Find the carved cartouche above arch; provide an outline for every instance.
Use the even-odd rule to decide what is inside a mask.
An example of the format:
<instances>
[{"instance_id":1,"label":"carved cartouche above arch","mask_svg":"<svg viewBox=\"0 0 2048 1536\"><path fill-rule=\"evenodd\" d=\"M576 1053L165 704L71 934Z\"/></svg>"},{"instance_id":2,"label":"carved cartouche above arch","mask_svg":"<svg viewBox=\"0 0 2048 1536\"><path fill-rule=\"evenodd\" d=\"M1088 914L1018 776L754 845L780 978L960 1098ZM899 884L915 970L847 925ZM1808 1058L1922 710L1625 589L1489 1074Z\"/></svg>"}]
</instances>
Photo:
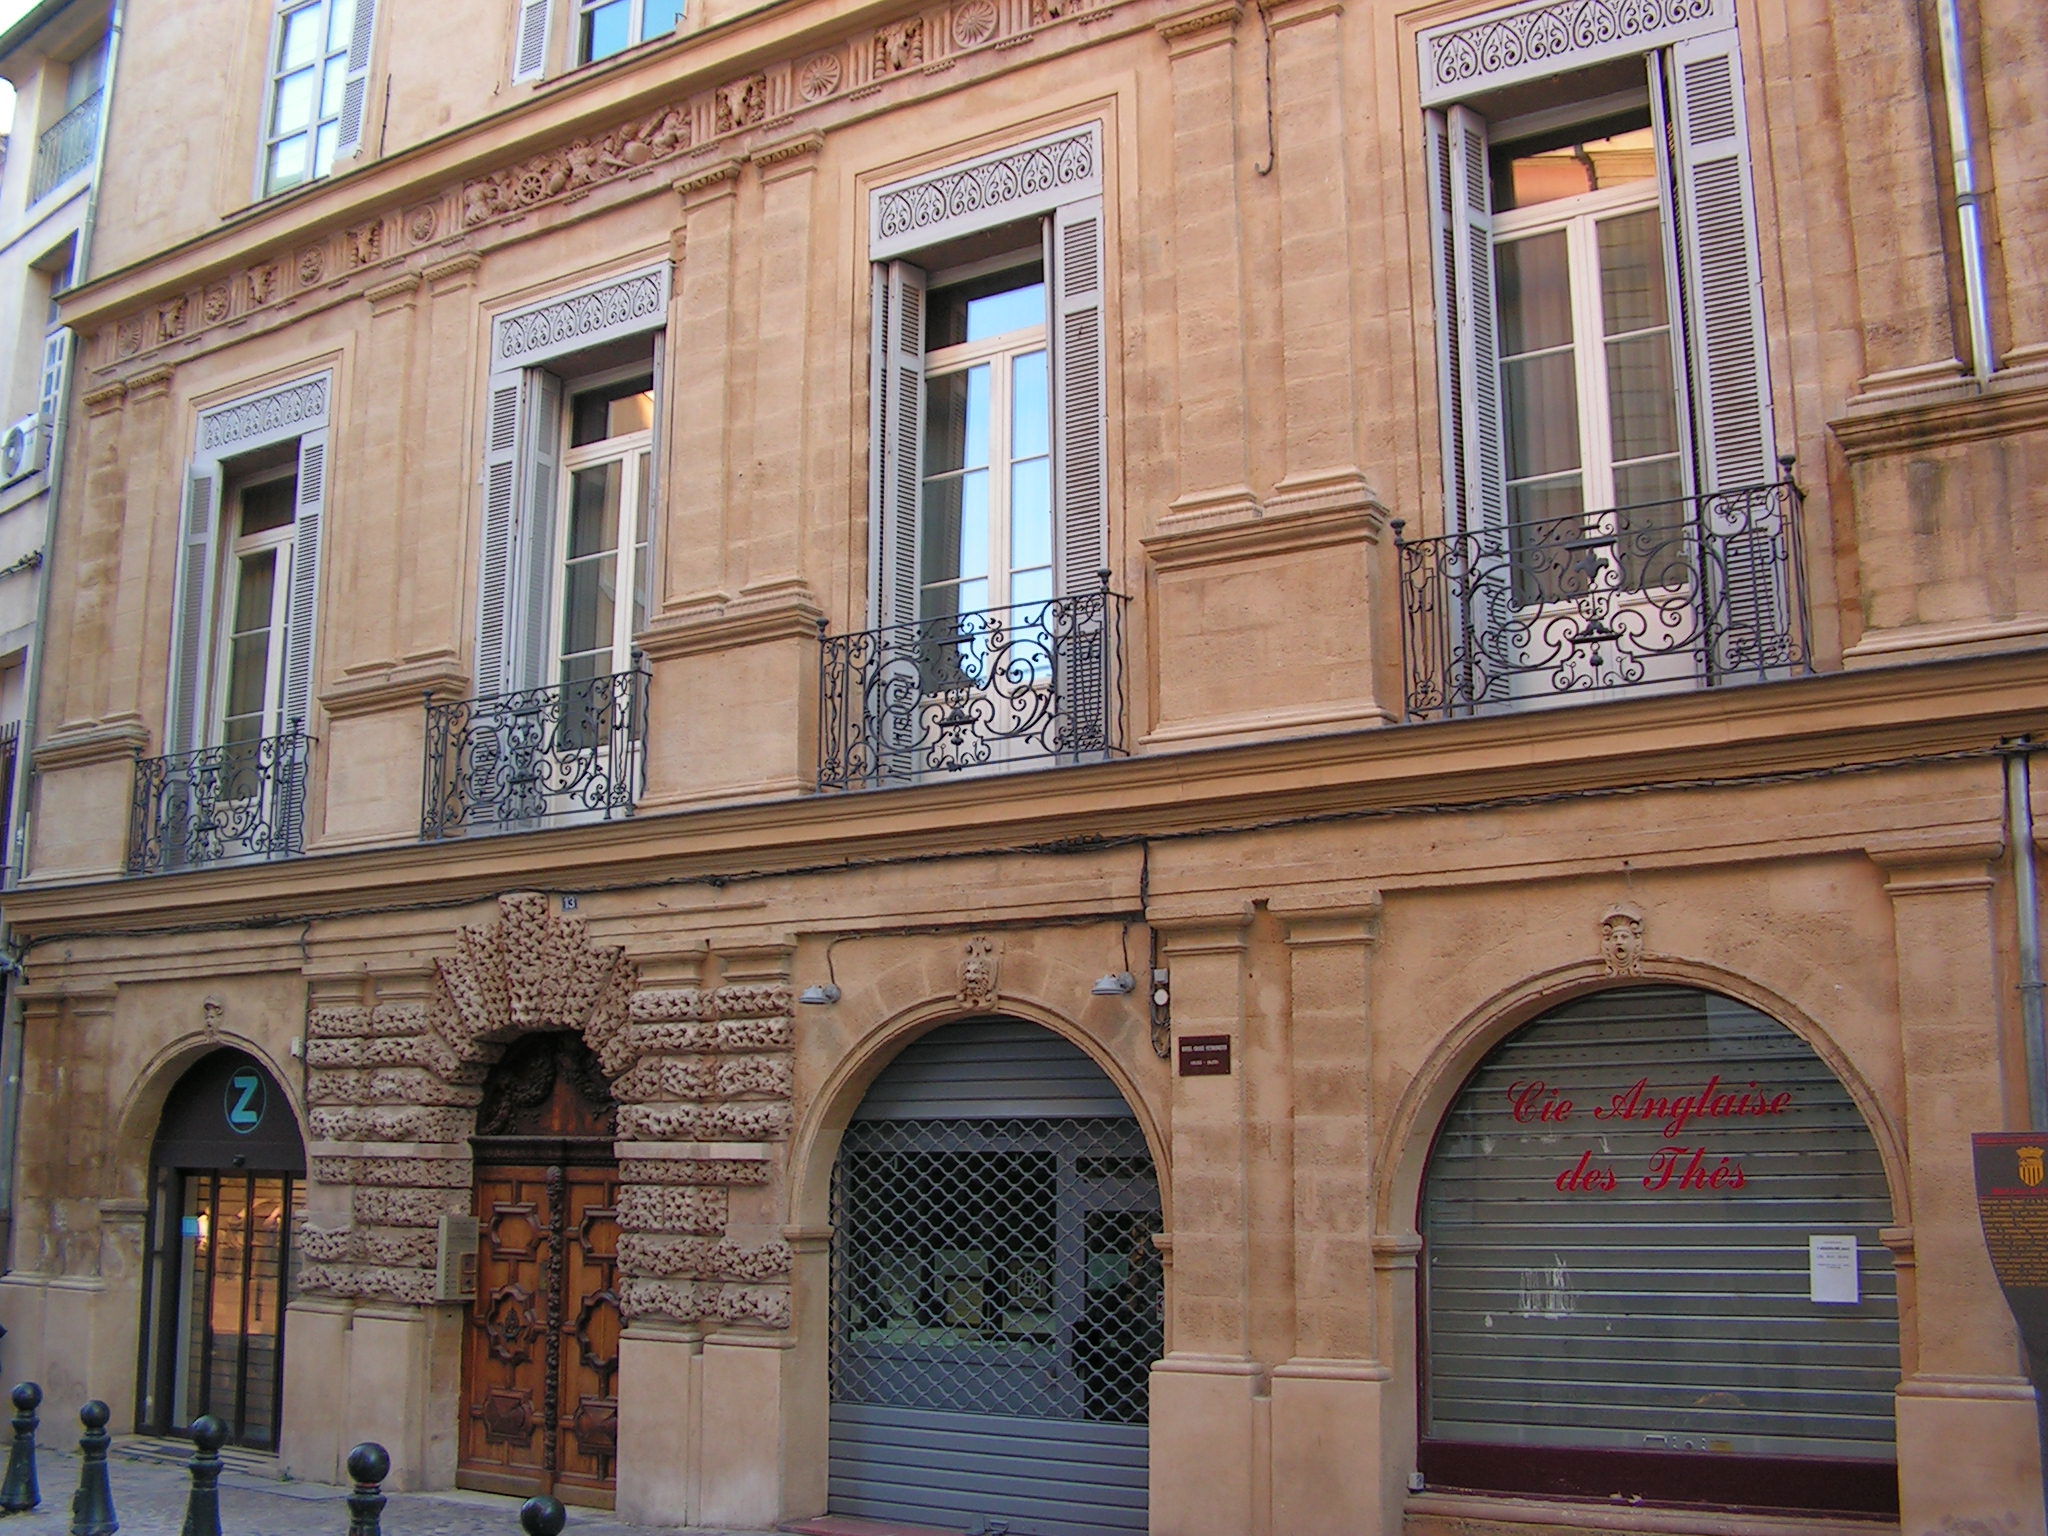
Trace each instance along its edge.
<instances>
[{"instance_id":1,"label":"carved cartouche above arch","mask_svg":"<svg viewBox=\"0 0 2048 1536\"><path fill-rule=\"evenodd\" d=\"M494 1047L520 1035L546 1030L576 1030L601 1055L626 1021L638 974L621 947L591 945L584 922L557 914L548 898L534 892L500 897L497 922L464 926L457 932L457 955L435 962L444 1007L440 1033L463 1064L488 1064L498 1054Z\"/></svg>"}]
</instances>

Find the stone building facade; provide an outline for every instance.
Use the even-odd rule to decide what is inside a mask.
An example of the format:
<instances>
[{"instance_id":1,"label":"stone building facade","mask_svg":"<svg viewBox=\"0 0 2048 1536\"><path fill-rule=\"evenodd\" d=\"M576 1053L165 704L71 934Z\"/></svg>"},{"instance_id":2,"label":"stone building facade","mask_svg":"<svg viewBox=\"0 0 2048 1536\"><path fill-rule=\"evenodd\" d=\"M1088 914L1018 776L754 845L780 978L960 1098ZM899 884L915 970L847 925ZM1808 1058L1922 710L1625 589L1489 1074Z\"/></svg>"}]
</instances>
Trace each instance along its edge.
<instances>
[{"instance_id":1,"label":"stone building facade","mask_svg":"<svg viewBox=\"0 0 2048 1536\"><path fill-rule=\"evenodd\" d=\"M964 0L663 4L658 0L191 0L128 7L92 269L63 312L80 339L14 930L25 959L15 1221L0 1298L9 1372L163 1432L207 1410L300 1475L332 1478L357 1439L388 1445L399 1485L548 1490L657 1522L752 1524L861 1513L956 1530L1444 1533L1456 1529L2032 1531L2043 1517L2034 1393L1976 1223L1968 1132L2028 1125L2031 740L2048 718L2048 158L2037 127L2048 23L2026 0L1889 10L1760 1Z\"/></svg>"}]
</instances>

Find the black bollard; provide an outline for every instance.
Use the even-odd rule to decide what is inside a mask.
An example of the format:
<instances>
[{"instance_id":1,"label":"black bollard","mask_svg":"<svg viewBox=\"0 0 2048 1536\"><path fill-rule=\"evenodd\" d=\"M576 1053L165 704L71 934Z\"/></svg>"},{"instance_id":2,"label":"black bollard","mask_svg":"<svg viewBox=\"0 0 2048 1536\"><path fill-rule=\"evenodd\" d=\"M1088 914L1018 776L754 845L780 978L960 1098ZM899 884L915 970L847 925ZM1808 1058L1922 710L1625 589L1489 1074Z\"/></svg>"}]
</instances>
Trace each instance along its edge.
<instances>
[{"instance_id":1,"label":"black bollard","mask_svg":"<svg viewBox=\"0 0 2048 1536\"><path fill-rule=\"evenodd\" d=\"M539 1496L525 1500L519 1511L520 1526L527 1536L559 1536L566 1524L566 1511L560 1502L550 1496Z\"/></svg>"},{"instance_id":2,"label":"black bollard","mask_svg":"<svg viewBox=\"0 0 2048 1536\"><path fill-rule=\"evenodd\" d=\"M13 1435L4 1478L0 1483L0 1511L15 1513L30 1511L39 1505L40 1499L35 1460L35 1431L39 1423L36 1413L43 1396L41 1388L33 1382L24 1382L12 1389L11 1398L16 1411L12 1421Z\"/></svg>"},{"instance_id":3,"label":"black bollard","mask_svg":"<svg viewBox=\"0 0 2048 1536\"><path fill-rule=\"evenodd\" d=\"M80 1484L73 1501L71 1536L112 1536L119 1528L112 1497L107 1459L110 1436L106 1429L110 1416L109 1405L95 1398L80 1409L80 1419L86 1430L80 1441L81 1455Z\"/></svg>"},{"instance_id":4,"label":"black bollard","mask_svg":"<svg viewBox=\"0 0 2048 1536\"><path fill-rule=\"evenodd\" d=\"M355 1486L347 1501L352 1517L347 1536L381 1536L380 1516L387 1502L379 1487L390 1471L390 1456L383 1446L372 1442L366 1442L353 1447L345 1464Z\"/></svg>"},{"instance_id":5,"label":"black bollard","mask_svg":"<svg viewBox=\"0 0 2048 1536\"><path fill-rule=\"evenodd\" d=\"M196 1450L188 1464L192 1483L181 1536L221 1536L219 1486L222 1464L219 1452L227 1436L227 1427L217 1418L207 1414L189 1426Z\"/></svg>"}]
</instances>

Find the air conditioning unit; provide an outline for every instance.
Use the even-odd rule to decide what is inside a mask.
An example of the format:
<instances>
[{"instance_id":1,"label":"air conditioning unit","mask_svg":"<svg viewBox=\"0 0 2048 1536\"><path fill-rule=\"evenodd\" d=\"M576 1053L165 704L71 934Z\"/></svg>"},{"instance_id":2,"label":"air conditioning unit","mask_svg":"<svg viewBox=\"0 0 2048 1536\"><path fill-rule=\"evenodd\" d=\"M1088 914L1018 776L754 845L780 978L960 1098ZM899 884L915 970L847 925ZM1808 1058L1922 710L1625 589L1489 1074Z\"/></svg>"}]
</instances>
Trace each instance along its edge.
<instances>
[{"instance_id":1,"label":"air conditioning unit","mask_svg":"<svg viewBox=\"0 0 2048 1536\"><path fill-rule=\"evenodd\" d=\"M48 425L40 415L29 415L10 425L0 437L0 483L10 483L33 474L42 469L48 453L49 439Z\"/></svg>"}]
</instances>

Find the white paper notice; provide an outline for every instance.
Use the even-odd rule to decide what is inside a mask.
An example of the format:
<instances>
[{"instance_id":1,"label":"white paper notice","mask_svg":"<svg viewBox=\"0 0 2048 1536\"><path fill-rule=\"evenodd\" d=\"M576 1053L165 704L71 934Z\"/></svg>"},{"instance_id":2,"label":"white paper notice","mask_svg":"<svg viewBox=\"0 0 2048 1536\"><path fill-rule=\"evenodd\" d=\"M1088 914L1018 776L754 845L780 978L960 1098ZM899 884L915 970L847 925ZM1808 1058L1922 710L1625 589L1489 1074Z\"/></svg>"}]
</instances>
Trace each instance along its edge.
<instances>
[{"instance_id":1,"label":"white paper notice","mask_svg":"<svg viewBox=\"0 0 2048 1536\"><path fill-rule=\"evenodd\" d=\"M1860 1301L1856 1237L1847 1235L1812 1235L1809 1240L1810 1276L1810 1300L1819 1303L1854 1304Z\"/></svg>"}]
</instances>

